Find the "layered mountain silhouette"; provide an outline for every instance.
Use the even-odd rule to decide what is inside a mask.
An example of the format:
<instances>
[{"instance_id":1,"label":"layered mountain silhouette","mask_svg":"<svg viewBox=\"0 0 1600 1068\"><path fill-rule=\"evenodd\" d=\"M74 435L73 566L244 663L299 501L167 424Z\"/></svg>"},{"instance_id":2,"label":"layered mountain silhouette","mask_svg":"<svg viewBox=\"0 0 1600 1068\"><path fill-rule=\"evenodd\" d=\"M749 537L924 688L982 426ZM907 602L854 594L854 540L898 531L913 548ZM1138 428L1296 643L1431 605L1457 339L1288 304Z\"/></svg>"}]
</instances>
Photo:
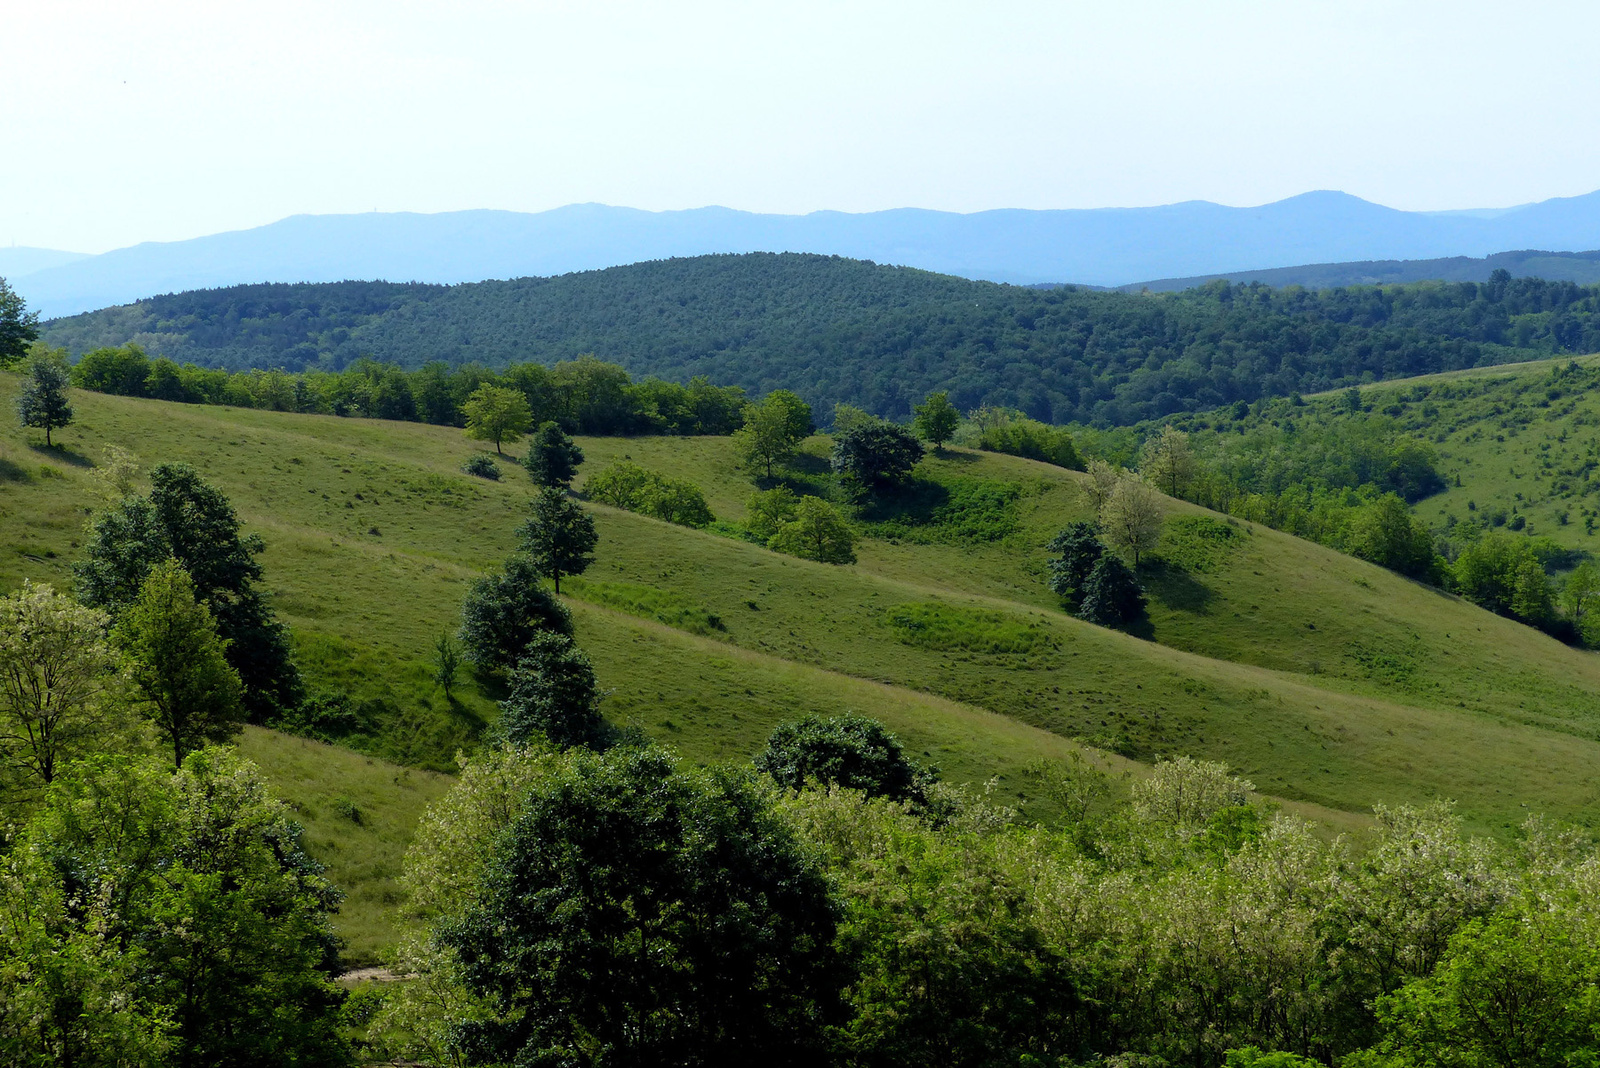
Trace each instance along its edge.
<instances>
[{"instance_id":1,"label":"layered mountain silhouette","mask_svg":"<svg viewBox=\"0 0 1600 1068\"><path fill-rule=\"evenodd\" d=\"M1600 248L1600 192L1506 209L1425 213L1386 208L1343 193L1324 190L1256 207L1231 207L1200 201L1145 208L1042 210L1011 209L962 214L908 208L861 214L820 212L799 216L759 214L714 207L660 213L586 203L533 214L483 210L433 214L297 215L266 226L176 242L148 243L14 274L11 284L46 317L67 315L169 292L252 283L375 279L448 283L568 273L661 258L756 251L814 252L910 266L971 278L1023 284L1062 283L1120 286L1148 279L1184 280L1293 265L1484 256L1511 248L1569 251Z\"/></svg>"}]
</instances>

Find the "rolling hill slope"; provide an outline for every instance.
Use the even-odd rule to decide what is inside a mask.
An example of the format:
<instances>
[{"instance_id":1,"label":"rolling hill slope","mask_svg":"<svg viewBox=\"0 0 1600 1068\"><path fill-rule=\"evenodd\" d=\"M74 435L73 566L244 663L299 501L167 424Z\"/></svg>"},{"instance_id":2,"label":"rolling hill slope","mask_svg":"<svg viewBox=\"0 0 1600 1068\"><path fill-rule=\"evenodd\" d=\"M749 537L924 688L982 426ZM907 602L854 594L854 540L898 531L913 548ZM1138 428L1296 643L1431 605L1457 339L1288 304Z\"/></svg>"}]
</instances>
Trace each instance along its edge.
<instances>
[{"instance_id":1,"label":"rolling hill slope","mask_svg":"<svg viewBox=\"0 0 1600 1068\"><path fill-rule=\"evenodd\" d=\"M1264 528L1237 525L1222 553L1197 552L1176 523L1163 552L1175 563L1151 574L1149 620L1132 635L1095 627L1062 613L1042 585L1043 543L1084 509L1075 473L1014 458L954 450L924 463L922 476L951 493L974 482L1005 491L1010 532L991 542L907 520L893 537L866 538L857 565L839 568L780 556L746 542L593 505L602 538L597 564L569 589L580 638L609 693L604 711L704 760L749 757L775 723L809 711L857 710L882 719L956 782L998 778L1000 791L1041 813L1020 770L1034 756L1065 753L1075 738L1139 761L1180 752L1227 761L1273 794L1340 822L1377 804L1452 796L1475 826L1504 831L1532 809L1593 826L1600 817L1600 660L1396 575ZM0 590L26 577L66 584L90 501L87 477L104 443L128 446L145 461L188 460L231 496L249 528L266 539L265 578L313 685L343 688L379 708L382 738L352 739L376 756L441 770L494 712L492 692L468 680L451 702L432 685L425 664L435 635L454 624L466 582L509 552L532 486L513 469L500 484L464 476L458 465L476 450L454 429L174 404L79 393L65 451L45 452L9 425L0 434ZM397 862L396 828L360 847L344 846L336 775L315 783L318 753L369 771L371 796L354 804L415 812L438 780L343 751L253 730L246 747L316 819L311 840L353 892L349 922L365 950L382 942L381 907ZM737 521L752 484L734 465L727 439L585 439L589 473L620 457L701 483L720 518ZM955 623L959 642L929 642L894 622L907 605ZM792 479L806 487L825 442L816 438ZM1220 524L1194 507L1174 502L1171 513ZM16 378L0 375L0 404L10 404ZM1009 636L1003 652L983 640L996 627Z\"/></svg>"}]
</instances>

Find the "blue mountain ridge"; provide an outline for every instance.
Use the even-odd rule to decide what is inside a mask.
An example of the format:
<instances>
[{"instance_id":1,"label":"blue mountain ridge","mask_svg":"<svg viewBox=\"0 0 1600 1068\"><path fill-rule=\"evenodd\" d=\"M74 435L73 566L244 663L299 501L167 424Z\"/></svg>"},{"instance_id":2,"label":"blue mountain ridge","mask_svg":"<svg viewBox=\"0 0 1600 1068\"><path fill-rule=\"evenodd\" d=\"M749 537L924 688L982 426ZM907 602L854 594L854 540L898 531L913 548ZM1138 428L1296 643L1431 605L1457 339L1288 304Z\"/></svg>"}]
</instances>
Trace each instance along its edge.
<instances>
[{"instance_id":1,"label":"blue mountain ridge","mask_svg":"<svg viewBox=\"0 0 1600 1068\"><path fill-rule=\"evenodd\" d=\"M572 205L539 213L479 210L432 214L296 215L265 226L175 242L145 243L16 275L11 284L46 317L67 315L163 293L248 283L375 279L445 283L561 274L667 257L759 251L834 254L985 280L1025 284L1072 282L1113 287L1150 279L1210 276L1298 264L1484 256L1507 249L1579 250L1600 248L1600 192L1497 210L1407 213L1335 191L1318 191L1255 207L1232 207L1201 201L1142 208L1037 210L1003 209L965 214L908 208L856 214L824 210L805 215L758 214L719 207L657 212L595 204Z\"/></svg>"}]
</instances>

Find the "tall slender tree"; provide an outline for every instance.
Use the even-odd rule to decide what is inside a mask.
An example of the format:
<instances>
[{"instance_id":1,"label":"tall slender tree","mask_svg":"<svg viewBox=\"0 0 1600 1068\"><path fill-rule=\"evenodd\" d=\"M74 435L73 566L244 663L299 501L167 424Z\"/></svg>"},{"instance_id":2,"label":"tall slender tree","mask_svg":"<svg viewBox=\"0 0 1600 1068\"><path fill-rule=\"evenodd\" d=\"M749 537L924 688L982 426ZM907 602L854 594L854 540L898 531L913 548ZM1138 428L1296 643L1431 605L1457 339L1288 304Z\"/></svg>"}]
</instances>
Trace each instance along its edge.
<instances>
[{"instance_id":1,"label":"tall slender tree","mask_svg":"<svg viewBox=\"0 0 1600 1068\"><path fill-rule=\"evenodd\" d=\"M223 742L239 732L243 715L240 679L224 656L227 643L218 636L215 621L209 609L197 599L194 581L174 558L152 570L141 587L139 596L122 614L115 631L116 641L130 659L129 674L149 708L150 719L173 752L175 767L181 767L185 756L209 742Z\"/></svg>"},{"instance_id":2,"label":"tall slender tree","mask_svg":"<svg viewBox=\"0 0 1600 1068\"><path fill-rule=\"evenodd\" d=\"M17 400L18 415L23 426L45 430L46 447L52 446L52 432L71 423L74 417L67 393L70 383L70 374L61 356L55 352L39 352L28 362L28 377L24 382Z\"/></svg>"},{"instance_id":3,"label":"tall slender tree","mask_svg":"<svg viewBox=\"0 0 1600 1068\"><path fill-rule=\"evenodd\" d=\"M542 491L533 503L531 516L518 530L521 547L541 573L552 579L558 595L561 576L580 574L593 562L593 554L598 538L592 516L560 489L552 486Z\"/></svg>"},{"instance_id":4,"label":"tall slender tree","mask_svg":"<svg viewBox=\"0 0 1600 1068\"><path fill-rule=\"evenodd\" d=\"M525 465L535 483L545 487L568 488L584 460L584 452L555 421L546 421L537 429L531 440Z\"/></svg>"}]
</instances>

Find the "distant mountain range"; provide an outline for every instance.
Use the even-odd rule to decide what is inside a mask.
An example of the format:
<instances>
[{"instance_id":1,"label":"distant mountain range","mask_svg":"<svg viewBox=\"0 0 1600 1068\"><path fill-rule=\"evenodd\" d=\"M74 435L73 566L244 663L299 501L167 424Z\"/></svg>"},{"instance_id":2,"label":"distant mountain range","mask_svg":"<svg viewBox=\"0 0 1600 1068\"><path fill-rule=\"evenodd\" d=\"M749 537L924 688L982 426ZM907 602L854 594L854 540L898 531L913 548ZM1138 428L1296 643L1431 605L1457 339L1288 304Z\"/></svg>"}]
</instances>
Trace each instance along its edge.
<instances>
[{"instance_id":1,"label":"distant mountain range","mask_svg":"<svg viewBox=\"0 0 1600 1068\"><path fill-rule=\"evenodd\" d=\"M562 274L663 258L750 251L793 251L837 255L979 279L1026 284L1071 282L1110 287L1154 279L1182 280L1289 265L1485 256L1508 249L1600 249L1600 192L1498 210L1424 213L1393 210L1340 192L1312 192L1260 207L1230 207L1199 201L1147 208L1036 211L1011 209L962 214L908 208L861 214L818 212L801 216L755 214L716 207L656 213L587 203L534 214L497 211L297 216L257 228L168 243L148 243L40 267L1 257L17 290L46 317L67 315L169 292L261 282L314 282L356 279L447 283Z\"/></svg>"},{"instance_id":2,"label":"distant mountain range","mask_svg":"<svg viewBox=\"0 0 1600 1068\"><path fill-rule=\"evenodd\" d=\"M1126 292L1163 292L1183 290L1222 279L1234 283L1259 283L1275 286L1298 285L1313 288L1360 285L1399 284L1423 281L1486 282L1495 270L1504 269L1514 277L1536 277L1554 281L1569 281L1585 285L1600 282L1600 251L1560 252L1526 250L1499 253L1479 258L1463 256L1420 260L1392 260L1318 264L1156 280L1116 287Z\"/></svg>"}]
</instances>

